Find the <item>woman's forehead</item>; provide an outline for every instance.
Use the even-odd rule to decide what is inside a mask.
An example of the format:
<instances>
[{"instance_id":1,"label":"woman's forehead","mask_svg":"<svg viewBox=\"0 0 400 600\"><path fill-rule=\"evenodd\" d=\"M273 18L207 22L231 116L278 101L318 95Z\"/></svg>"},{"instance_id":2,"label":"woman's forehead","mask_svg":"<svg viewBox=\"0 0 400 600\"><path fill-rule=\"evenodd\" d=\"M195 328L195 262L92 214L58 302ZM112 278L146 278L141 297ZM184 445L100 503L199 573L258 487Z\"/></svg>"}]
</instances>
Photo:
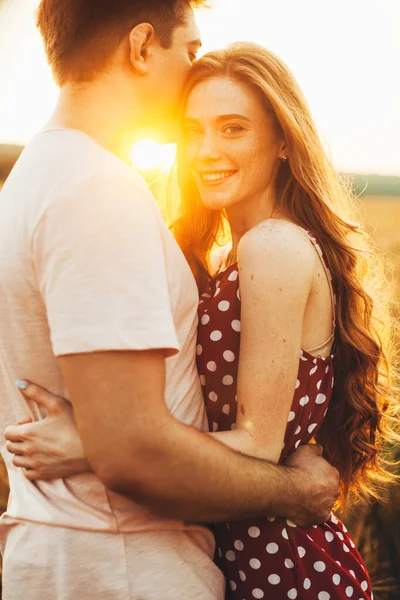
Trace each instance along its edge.
<instances>
[{"instance_id":1,"label":"woman's forehead","mask_svg":"<svg viewBox=\"0 0 400 600\"><path fill-rule=\"evenodd\" d=\"M248 118L256 117L260 113L264 113L264 109L257 95L250 87L241 82L226 76L209 78L201 82L194 87L188 96L185 109L185 119L189 119L218 118L224 115L242 115Z\"/></svg>"}]
</instances>

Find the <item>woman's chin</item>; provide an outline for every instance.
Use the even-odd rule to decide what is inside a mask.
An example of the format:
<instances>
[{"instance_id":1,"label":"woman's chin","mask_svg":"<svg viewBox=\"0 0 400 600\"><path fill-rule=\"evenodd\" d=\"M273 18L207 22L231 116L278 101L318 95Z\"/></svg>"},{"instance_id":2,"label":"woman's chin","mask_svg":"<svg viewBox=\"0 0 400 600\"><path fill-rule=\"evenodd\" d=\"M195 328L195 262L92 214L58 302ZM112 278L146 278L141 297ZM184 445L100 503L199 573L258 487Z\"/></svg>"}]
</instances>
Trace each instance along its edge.
<instances>
[{"instance_id":1,"label":"woman's chin","mask_svg":"<svg viewBox=\"0 0 400 600\"><path fill-rule=\"evenodd\" d=\"M202 196L201 201L204 207L209 210L216 211L220 211L228 208L232 201L230 197L223 196L215 197L206 196Z\"/></svg>"}]
</instances>

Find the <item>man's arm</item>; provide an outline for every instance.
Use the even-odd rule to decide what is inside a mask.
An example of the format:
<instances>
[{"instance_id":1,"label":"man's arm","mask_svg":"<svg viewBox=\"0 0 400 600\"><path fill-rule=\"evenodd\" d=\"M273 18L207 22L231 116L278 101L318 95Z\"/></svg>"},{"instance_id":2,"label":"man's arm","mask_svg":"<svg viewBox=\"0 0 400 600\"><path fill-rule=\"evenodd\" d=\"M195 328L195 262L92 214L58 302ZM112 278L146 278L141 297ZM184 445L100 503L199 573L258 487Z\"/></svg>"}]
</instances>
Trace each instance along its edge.
<instances>
[{"instance_id":1,"label":"man's arm","mask_svg":"<svg viewBox=\"0 0 400 600\"><path fill-rule=\"evenodd\" d=\"M87 456L98 477L110 488L125 494L162 514L188 520L222 520L270 513L294 518L296 509L303 509L302 516L307 518L309 505L305 499L304 478L311 480L307 490L321 500L313 517L323 519L329 511L332 497L332 479L328 478L329 467L320 461L298 478L294 472L237 454L216 441L178 422L169 414L165 402L165 357L179 350L179 342L172 313L165 253L159 219L153 201L127 177L106 174L72 184L48 208L35 228L32 241L33 258L40 292L44 300L54 353L58 358Z\"/></svg>"},{"instance_id":2,"label":"man's arm","mask_svg":"<svg viewBox=\"0 0 400 600\"><path fill-rule=\"evenodd\" d=\"M141 352L107 352L62 356L59 360L72 402L76 420L87 458L97 476L108 488L128 496L163 516L192 521L220 521L244 518L256 515L281 515L306 523L325 519L337 494L337 473L310 450L310 469L289 469L237 453L210 437L178 422L169 413L164 400L165 372L165 359L162 351Z\"/></svg>"}]
</instances>

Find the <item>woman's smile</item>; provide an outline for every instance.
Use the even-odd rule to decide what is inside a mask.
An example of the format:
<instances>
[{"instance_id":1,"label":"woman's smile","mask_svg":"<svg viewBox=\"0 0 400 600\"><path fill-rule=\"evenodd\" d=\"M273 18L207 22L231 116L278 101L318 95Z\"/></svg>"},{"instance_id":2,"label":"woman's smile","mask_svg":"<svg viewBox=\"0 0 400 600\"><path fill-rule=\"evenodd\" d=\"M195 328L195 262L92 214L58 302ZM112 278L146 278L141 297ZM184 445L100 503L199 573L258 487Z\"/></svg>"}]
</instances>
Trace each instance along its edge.
<instances>
[{"instance_id":1,"label":"woman's smile","mask_svg":"<svg viewBox=\"0 0 400 600\"><path fill-rule=\"evenodd\" d=\"M224 183L239 172L236 170L210 170L206 171L196 171L194 172L197 179L199 179L202 184L209 186L216 186L220 185Z\"/></svg>"}]
</instances>

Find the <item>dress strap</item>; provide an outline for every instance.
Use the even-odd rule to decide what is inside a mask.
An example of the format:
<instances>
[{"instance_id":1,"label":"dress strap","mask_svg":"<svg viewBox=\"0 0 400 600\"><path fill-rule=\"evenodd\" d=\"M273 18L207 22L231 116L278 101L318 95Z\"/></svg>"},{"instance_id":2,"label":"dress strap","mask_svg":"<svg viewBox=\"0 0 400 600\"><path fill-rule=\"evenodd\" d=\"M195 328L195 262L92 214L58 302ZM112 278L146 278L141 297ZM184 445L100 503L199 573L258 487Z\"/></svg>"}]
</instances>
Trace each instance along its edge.
<instances>
[{"instance_id":1,"label":"dress strap","mask_svg":"<svg viewBox=\"0 0 400 600\"><path fill-rule=\"evenodd\" d=\"M326 275L330 293L332 309L333 318L332 319L332 333L326 341L314 348L307 350L307 352L311 353L325 349L331 342L334 339L336 326L336 297L333 289L333 285L331 273L328 266L323 252L317 240L313 234L309 231L301 227L300 227L305 233L311 242L315 249L319 257L325 273Z\"/></svg>"}]
</instances>

